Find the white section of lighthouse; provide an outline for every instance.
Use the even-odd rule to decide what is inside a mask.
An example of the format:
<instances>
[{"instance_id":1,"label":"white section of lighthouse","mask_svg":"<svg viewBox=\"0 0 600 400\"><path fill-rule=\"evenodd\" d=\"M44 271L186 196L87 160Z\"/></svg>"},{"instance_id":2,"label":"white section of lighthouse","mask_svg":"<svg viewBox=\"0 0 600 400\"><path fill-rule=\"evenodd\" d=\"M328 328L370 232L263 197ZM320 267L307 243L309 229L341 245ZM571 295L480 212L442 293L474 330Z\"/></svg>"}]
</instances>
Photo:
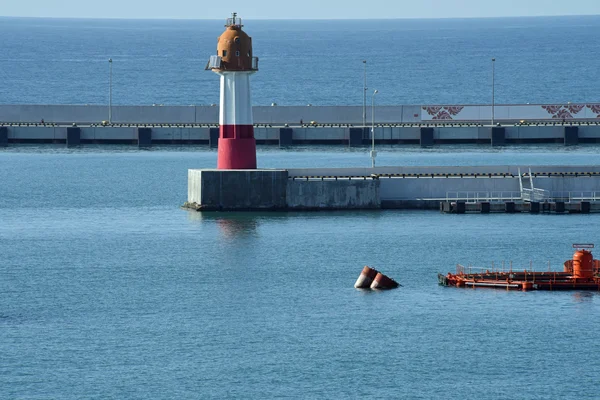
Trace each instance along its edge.
<instances>
[{"instance_id":1,"label":"white section of lighthouse","mask_svg":"<svg viewBox=\"0 0 600 400\"><path fill-rule=\"evenodd\" d=\"M258 71L258 58L252 56L252 40L242 29L241 19L237 18L237 14L233 13L231 18L227 19L226 29L218 39L217 56L211 56L206 68L220 75L220 132L218 146L217 169L256 169L256 142L254 136L250 86L250 75Z\"/></svg>"}]
</instances>

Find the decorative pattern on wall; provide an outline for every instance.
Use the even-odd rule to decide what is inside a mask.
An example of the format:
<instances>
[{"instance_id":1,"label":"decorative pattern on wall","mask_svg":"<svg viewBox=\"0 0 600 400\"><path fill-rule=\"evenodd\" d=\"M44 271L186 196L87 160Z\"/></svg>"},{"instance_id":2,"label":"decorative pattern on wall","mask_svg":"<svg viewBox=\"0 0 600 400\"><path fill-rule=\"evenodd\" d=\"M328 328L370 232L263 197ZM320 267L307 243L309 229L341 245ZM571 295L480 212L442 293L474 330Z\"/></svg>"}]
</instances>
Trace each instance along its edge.
<instances>
[{"instance_id":1,"label":"decorative pattern on wall","mask_svg":"<svg viewBox=\"0 0 600 400\"><path fill-rule=\"evenodd\" d=\"M600 118L600 104L588 104L587 107L588 108L595 114L596 114L596 118Z\"/></svg>"},{"instance_id":2,"label":"decorative pattern on wall","mask_svg":"<svg viewBox=\"0 0 600 400\"><path fill-rule=\"evenodd\" d=\"M494 109L496 120L524 120L528 121L545 120L551 119L556 120L581 120L600 119L600 104L596 103L585 104L583 103L573 104L522 105L496 105ZM439 106L421 106L421 121L449 120L464 121L490 121L492 114L492 109L490 105L443 105Z\"/></svg>"},{"instance_id":3,"label":"decorative pattern on wall","mask_svg":"<svg viewBox=\"0 0 600 400\"><path fill-rule=\"evenodd\" d=\"M424 106L423 108L428 114L432 116L431 120L451 120L463 110L464 106Z\"/></svg>"},{"instance_id":4,"label":"decorative pattern on wall","mask_svg":"<svg viewBox=\"0 0 600 400\"><path fill-rule=\"evenodd\" d=\"M572 119L584 109L586 105L580 104L570 104L566 105L542 105L541 107L549 114L551 114L553 119ZM593 106L588 104L587 107Z\"/></svg>"}]
</instances>

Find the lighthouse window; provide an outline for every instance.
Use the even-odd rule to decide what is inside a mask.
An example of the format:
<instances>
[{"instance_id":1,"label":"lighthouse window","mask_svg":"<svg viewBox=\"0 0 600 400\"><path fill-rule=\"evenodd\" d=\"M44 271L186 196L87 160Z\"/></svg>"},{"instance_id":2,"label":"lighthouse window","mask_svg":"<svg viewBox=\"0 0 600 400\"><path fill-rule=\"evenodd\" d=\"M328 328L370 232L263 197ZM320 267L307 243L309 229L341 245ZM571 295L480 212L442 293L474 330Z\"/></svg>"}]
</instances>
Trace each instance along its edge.
<instances>
[{"instance_id":1,"label":"lighthouse window","mask_svg":"<svg viewBox=\"0 0 600 400\"><path fill-rule=\"evenodd\" d=\"M236 51L235 55L238 56L240 55L240 52L238 51Z\"/></svg>"},{"instance_id":2,"label":"lighthouse window","mask_svg":"<svg viewBox=\"0 0 600 400\"><path fill-rule=\"evenodd\" d=\"M223 50L222 54L223 52L222 56L225 57L227 56L227 50Z\"/></svg>"}]
</instances>

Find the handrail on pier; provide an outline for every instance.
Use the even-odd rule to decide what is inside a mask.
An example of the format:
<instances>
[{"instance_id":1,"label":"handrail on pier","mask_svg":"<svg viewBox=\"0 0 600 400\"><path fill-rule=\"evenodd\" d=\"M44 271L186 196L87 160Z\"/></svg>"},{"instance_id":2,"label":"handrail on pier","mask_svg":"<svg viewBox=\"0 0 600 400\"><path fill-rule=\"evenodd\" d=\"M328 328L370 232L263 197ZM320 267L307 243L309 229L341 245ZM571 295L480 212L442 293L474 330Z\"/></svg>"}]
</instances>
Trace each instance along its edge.
<instances>
[{"instance_id":1,"label":"handrail on pier","mask_svg":"<svg viewBox=\"0 0 600 400\"><path fill-rule=\"evenodd\" d=\"M470 191L457 191L455 192L446 192L446 201L463 201L467 203L492 202L518 201L522 199L521 192L515 191L492 191L488 192Z\"/></svg>"},{"instance_id":2,"label":"handrail on pier","mask_svg":"<svg viewBox=\"0 0 600 400\"><path fill-rule=\"evenodd\" d=\"M524 188L521 192L515 191L482 192L474 191L466 191L446 192L446 201L463 201L467 203L494 202L520 201L531 202L553 202L578 203L583 201L596 202L600 202L600 191L550 191L536 188L532 189Z\"/></svg>"}]
</instances>

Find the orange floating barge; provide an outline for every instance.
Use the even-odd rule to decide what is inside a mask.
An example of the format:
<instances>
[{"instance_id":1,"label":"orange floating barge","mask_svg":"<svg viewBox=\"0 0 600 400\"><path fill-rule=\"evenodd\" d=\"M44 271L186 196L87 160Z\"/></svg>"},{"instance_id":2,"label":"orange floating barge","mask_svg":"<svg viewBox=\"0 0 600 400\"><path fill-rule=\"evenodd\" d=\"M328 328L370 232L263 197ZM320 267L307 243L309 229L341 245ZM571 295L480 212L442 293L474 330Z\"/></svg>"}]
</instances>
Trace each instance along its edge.
<instances>
[{"instance_id":1,"label":"orange floating barge","mask_svg":"<svg viewBox=\"0 0 600 400\"><path fill-rule=\"evenodd\" d=\"M594 260L591 250L594 246L593 244L574 244L575 251L572 260L567 260L564 264L564 271L558 272L552 271L538 272L529 270L517 271L510 270L506 271L482 270L481 272L473 273L463 266L458 264L456 274L449 273L446 275L438 274L439 285L473 288L496 288L510 290L593 290L600 291L600 260Z\"/></svg>"}]
</instances>

